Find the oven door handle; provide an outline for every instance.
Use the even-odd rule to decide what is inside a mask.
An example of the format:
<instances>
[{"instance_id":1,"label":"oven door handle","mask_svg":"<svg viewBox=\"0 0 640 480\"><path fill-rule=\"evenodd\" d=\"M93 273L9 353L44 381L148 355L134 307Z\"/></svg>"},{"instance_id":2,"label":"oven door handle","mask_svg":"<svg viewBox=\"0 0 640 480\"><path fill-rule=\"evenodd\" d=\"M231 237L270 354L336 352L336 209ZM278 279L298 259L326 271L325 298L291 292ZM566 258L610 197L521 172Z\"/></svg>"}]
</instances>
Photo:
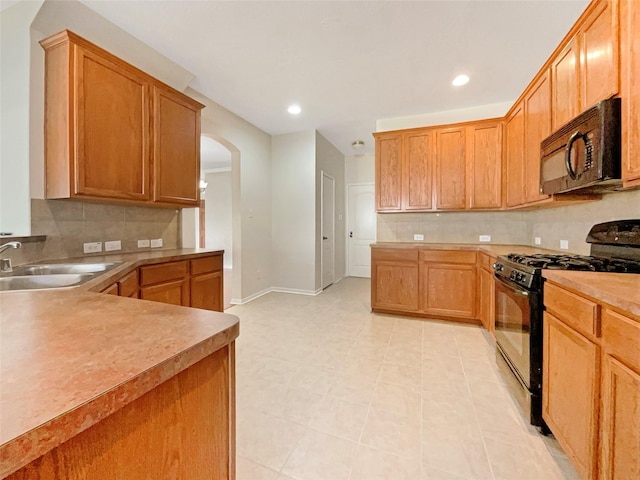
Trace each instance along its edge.
<instances>
[{"instance_id":1,"label":"oven door handle","mask_svg":"<svg viewBox=\"0 0 640 480\"><path fill-rule=\"evenodd\" d=\"M521 296L528 297L529 297L529 292L523 289L518 285L503 277L494 274L495 279L504 285L508 287L517 294Z\"/></svg>"}]
</instances>

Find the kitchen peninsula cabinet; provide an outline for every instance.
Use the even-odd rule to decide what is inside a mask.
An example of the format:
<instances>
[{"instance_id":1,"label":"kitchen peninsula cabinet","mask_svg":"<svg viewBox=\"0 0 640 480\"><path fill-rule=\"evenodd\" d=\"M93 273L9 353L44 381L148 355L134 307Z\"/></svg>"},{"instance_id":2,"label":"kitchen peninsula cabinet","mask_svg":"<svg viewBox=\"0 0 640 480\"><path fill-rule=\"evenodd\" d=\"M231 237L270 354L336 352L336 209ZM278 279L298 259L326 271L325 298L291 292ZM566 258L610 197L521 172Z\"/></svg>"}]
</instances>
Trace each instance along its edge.
<instances>
[{"instance_id":1,"label":"kitchen peninsula cabinet","mask_svg":"<svg viewBox=\"0 0 640 480\"><path fill-rule=\"evenodd\" d=\"M640 186L640 129L636 126L640 125L640 34L640 4L635 0L620 0L620 47L621 86L622 100L621 104L622 116L622 176L625 187Z\"/></svg>"},{"instance_id":2,"label":"kitchen peninsula cabinet","mask_svg":"<svg viewBox=\"0 0 640 480\"><path fill-rule=\"evenodd\" d=\"M199 308L215 311L224 311L223 298L223 258L221 254L189 261L191 274L190 283L190 307Z\"/></svg>"},{"instance_id":3,"label":"kitchen peninsula cabinet","mask_svg":"<svg viewBox=\"0 0 640 480\"><path fill-rule=\"evenodd\" d=\"M198 176L199 170L200 104L70 31L66 30L40 41L45 53L45 174L46 198L71 198L165 206L197 206L199 202Z\"/></svg>"},{"instance_id":4,"label":"kitchen peninsula cabinet","mask_svg":"<svg viewBox=\"0 0 640 480\"><path fill-rule=\"evenodd\" d=\"M140 267L140 298L144 300L149 300L176 305L190 306L188 266L187 260Z\"/></svg>"},{"instance_id":5,"label":"kitchen peninsula cabinet","mask_svg":"<svg viewBox=\"0 0 640 480\"><path fill-rule=\"evenodd\" d=\"M640 477L640 317L613 307L565 286L570 284L579 289L581 284L567 281L568 276L563 276L561 285L548 278L545 286L544 301L546 310L544 314L543 381L543 418L582 478L590 479L623 480ZM612 284L614 274L604 274L601 281Z\"/></svg>"}]
</instances>

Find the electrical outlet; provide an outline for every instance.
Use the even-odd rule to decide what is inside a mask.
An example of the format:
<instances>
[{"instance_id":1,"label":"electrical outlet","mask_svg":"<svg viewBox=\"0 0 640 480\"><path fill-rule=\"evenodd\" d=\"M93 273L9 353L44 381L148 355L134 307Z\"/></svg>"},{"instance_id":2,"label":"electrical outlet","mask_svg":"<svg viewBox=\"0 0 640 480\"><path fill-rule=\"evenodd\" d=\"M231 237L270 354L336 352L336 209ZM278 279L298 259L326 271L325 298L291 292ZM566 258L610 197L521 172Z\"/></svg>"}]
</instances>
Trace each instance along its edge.
<instances>
[{"instance_id":1,"label":"electrical outlet","mask_svg":"<svg viewBox=\"0 0 640 480\"><path fill-rule=\"evenodd\" d=\"M534 237L534 244L539 246L540 244L541 246L541 237Z\"/></svg>"},{"instance_id":2,"label":"electrical outlet","mask_svg":"<svg viewBox=\"0 0 640 480\"><path fill-rule=\"evenodd\" d=\"M115 241L108 241L104 243L104 247L105 251L114 251L121 250L121 243L120 239Z\"/></svg>"},{"instance_id":3,"label":"electrical outlet","mask_svg":"<svg viewBox=\"0 0 640 480\"><path fill-rule=\"evenodd\" d=\"M424 235L422 234L414 234L413 239L417 241L423 241L424 239Z\"/></svg>"},{"instance_id":4,"label":"electrical outlet","mask_svg":"<svg viewBox=\"0 0 640 480\"><path fill-rule=\"evenodd\" d=\"M491 236L489 235L480 235L479 237L479 241L482 242L490 242L491 240Z\"/></svg>"},{"instance_id":5,"label":"electrical outlet","mask_svg":"<svg viewBox=\"0 0 640 480\"><path fill-rule=\"evenodd\" d=\"M150 247L150 242L147 238L146 240L138 240L137 243L138 248L146 248Z\"/></svg>"},{"instance_id":6,"label":"electrical outlet","mask_svg":"<svg viewBox=\"0 0 640 480\"><path fill-rule=\"evenodd\" d=\"M569 244L568 240L560 240L560 249L568 250L567 249L569 248Z\"/></svg>"},{"instance_id":7,"label":"electrical outlet","mask_svg":"<svg viewBox=\"0 0 640 480\"><path fill-rule=\"evenodd\" d=\"M83 250L85 254L88 253L97 253L102 252L102 242L91 242L89 243L84 243L83 246Z\"/></svg>"},{"instance_id":8,"label":"electrical outlet","mask_svg":"<svg viewBox=\"0 0 640 480\"><path fill-rule=\"evenodd\" d=\"M162 247L163 245L163 241L160 237L160 239L151 239L150 244L151 248L155 248Z\"/></svg>"}]
</instances>

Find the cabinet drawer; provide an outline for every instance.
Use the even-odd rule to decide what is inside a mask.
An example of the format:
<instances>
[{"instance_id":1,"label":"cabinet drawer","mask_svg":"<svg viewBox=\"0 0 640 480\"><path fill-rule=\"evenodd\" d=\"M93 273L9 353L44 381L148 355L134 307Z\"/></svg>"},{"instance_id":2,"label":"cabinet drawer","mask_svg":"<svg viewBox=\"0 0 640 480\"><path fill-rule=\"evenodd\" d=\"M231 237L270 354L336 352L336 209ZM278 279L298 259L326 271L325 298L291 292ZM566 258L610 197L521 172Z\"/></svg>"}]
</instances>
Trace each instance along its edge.
<instances>
[{"instance_id":1,"label":"cabinet drawer","mask_svg":"<svg viewBox=\"0 0 640 480\"><path fill-rule=\"evenodd\" d=\"M483 254L479 254L479 260L480 266L481 268L490 272L493 272L493 268L492 266L494 262L494 258L486 254L482 253Z\"/></svg>"},{"instance_id":2,"label":"cabinet drawer","mask_svg":"<svg viewBox=\"0 0 640 480\"><path fill-rule=\"evenodd\" d=\"M599 322L600 306L593 302L547 282L544 288L544 303L546 310L552 313L573 328L582 333L596 337L600 335Z\"/></svg>"},{"instance_id":3,"label":"cabinet drawer","mask_svg":"<svg viewBox=\"0 0 640 480\"><path fill-rule=\"evenodd\" d=\"M187 261L180 261L178 262L173 262L144 266L140 268L140 285L144 286L174 280L183 280L188 274L188 268Z\"/></svg>"},{"instance_id":4,"label":"cabinet drawer","mask_svg":"<svg viewBox=\"0 0 640 480\"><path fill-rule=\"evenodd\" d=\"M222 270L222 255L215 255L196 259L190 261L191 275L197 275L205 273L213 272Z\"/></svg>"},{"instance_id":5,"label":"cabinet drawer","mask_svg":"<svg viewBox=\"0 0 640 480\"><path fill-rule=\"evenodd\" d=\"M477 255L476 252L468 251L462 251L424 250L420 250L420 262L456 263L475 264Z\"/></svg>"},{"instance_id":6,"label":"cabinet drawer","mask_svg":"<svg viewBox=\"0 0 640 480\"><path fill-rule=\"evenodd\" d=\"M640 373L640 322L633 319L605 309L602 315L602 331L603 343L607 352L615 357L623 363Z\"/></svg>"},{"instance_id":7,"label":"cabinet drawer","mask_svg":"<svg viewBox=\"0 0 640 480\"><path fill-rule=\"evenodd\" d=\"M137 269L130 272L119 280L119 292L120 296L130 297L133 296L138 296L138 291L139 287L138 280L138 273Z\"/></svg>"},{"instance_id":8,"label":"cabinet drawer","mask_svg":"<svg viewBox=\"0 0 640 480\"><path fill-rule=\"evenodd\" d=\"M372 260L375 261L406 262L417 262L418 258L418 249L386 249L372 248Z\"/></svg>"}]
</instances>

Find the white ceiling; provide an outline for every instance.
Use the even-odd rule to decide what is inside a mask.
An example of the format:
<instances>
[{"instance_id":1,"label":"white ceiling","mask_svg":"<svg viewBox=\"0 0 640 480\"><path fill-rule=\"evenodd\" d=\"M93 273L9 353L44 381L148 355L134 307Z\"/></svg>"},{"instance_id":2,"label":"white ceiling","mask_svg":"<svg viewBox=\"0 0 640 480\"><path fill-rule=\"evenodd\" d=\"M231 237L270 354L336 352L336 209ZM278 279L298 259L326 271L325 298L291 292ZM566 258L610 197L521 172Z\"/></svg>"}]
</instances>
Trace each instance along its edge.
<instances>
[{"instance_id":1,"label":"white ceiling","mask_svg":"<svg viewBox=\"0 0 640 480\"><path fill-rule=\"evenodd\" d=\"M140 1L80 0L87 6L194 74L193 88L272 135L316 129L346 155L374 152L371 132L375 131L376 120L451 110L515 100L587 5L588 0L551 0L345 1ZM459 72L469 74L471 83L455 89L450 82ZM302 114L296 117L287 114L286 107L295 102L302 106ZM366 141L365 149L353 151L350 144L358 138Z\"/></svg>"}]
</instances>

